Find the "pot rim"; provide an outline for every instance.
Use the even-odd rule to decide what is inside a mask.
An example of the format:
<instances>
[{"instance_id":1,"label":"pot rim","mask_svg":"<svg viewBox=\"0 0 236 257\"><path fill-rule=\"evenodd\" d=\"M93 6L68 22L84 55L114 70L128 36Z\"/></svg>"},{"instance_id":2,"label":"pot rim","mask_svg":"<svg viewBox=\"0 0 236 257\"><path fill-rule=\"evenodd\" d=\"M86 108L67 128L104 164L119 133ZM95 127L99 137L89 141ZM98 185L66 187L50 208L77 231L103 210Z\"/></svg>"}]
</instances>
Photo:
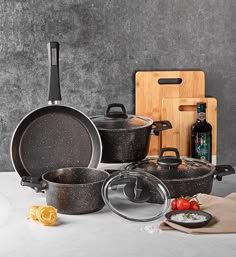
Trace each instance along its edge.
<instances>
[{"instance_id":1,"label":"pot rim","mask_svg":"<svg viewBox=\"0 0 236 257\"><path fill-rule=\"evenodd\" d=\"M145 128L153 125L154 121L150 118L144 116L136 115L128 115L128 117L130 117L139 118L144 120L148 123L147 124L140 126L129 128L118 128L120 129L114 128L102 128L96 125L95 125L99 131L110 131L114 132L125 131L133 131ZM91 116L90 118L93 122L93 119L102 117L107 119L108 120L112 120L112 118L105 117L104 115L94 115L96 116ZM119 120L119 118L117 118L113 120Z\"/></svg>"},{"instance_id":2,"label":"pot rim","mask_svg":"<svg viewBox=\"0 0 236 257\"><path fill-rule=\"evenodd\" d=\"M61 168L53 170L48 171L42 175L42 179L47 183L49 183L57 185L66 186L66 187L70 186L79 186L77 185L84 186L95 185L101 183L103 183L108 176L109 178L110 174L108 172L100 169L91 168L83 167L67 167L65 168ZM83 169L88 170L94 172L102 172L102 173L107 175L107 177L101 180L95 181L96 182L82 183L71 183L73 184L65 183L59 183L54 181L50 181L44 177L50 173L53 173L65 170L67 170L71 171L75 169Z\"/></svg>"},{"instance_id":3,"label":"pot rim","mask_svg":"<svg viewBox=\"0 0 236 257\"><path fill-rule=\"evenodd\" d=\"M176 182L191 181L193 181L203 179L214 174L214 170L213 170L207 174L193 178L188 178L172 179L165 179L158 177L157 178L164 182L171 182L169 181L173 182L171 181ZM139 171L139 172L143 170L142 168L136 168L132 170L133 171ZM127 169L127 171L129 170L131 171L130 169Z\"/></svg>"}]
</instances>

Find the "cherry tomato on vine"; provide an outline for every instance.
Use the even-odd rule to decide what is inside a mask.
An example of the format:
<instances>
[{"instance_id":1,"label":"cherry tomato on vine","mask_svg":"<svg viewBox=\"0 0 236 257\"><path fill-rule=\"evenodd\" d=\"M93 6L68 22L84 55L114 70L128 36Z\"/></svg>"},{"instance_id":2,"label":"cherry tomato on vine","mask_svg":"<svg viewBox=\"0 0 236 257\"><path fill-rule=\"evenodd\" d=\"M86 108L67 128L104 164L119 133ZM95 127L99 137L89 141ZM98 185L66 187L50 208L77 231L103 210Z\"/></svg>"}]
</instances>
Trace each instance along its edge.
<instances>
[{"instance_id":1,"label":"cherry tomato on vine","mask_svg":"<svg viewBox=\"0 0 236 257\"><path fill-rule=\"evenodd\" d=\"M177 200L177 204L176 205L178 210L189 210L190 206L190 201L182 197Z\"/></svg>"},{"instance_id":2,"label":"cherry tomato on vine","mask_svg":"<svg viewBox=\"0 0 236 257\"><path fill-rule=\"evenodd\" d=\"M194 200L191 200L190 203L190 210L200 210L200 207L198 202Z\"/></svg>"},{"instance_id":3,"label":"cherry tomato on vine","mask_svg":"<svg viewBox=\"0 0 236 257\"><path fill-rule=\"evenodd\" d=\"M200 210L200 207L198 202L194 200L191 200L190 203L190 210Z\"/></svg>"},{"instance_id":4,"label":"cherry tomato on vine","mask_svg":"<svg viewBox=\"0 0 236 257\"><path fill-rule=\"evenodd\" d=\"M173 199L175 200L172 200L171 205L171 209L173 210L177 210L177 199Z\"/></svg>"},{"instance_id":5,"label":"cherry tomato on vine","mask_svg":"<svg viewBox=\"0 0 236 257\"><path fill-rule=\"evenodd\" d=\"M193 205L191 210L200 210L200 206L196 204L194 205Z\"/></svg>"},{"instance_id":6,"label":"cherry tomato on vine","mask_svg":"<svg viewBox=\"0 0 236 257\"><path fill-rule=\"evenodd\" d=\"M190 203L190 209L193 207L191 206L198 205L197 201L193 200L191 200Z\"/></svg>"}]
</instances>

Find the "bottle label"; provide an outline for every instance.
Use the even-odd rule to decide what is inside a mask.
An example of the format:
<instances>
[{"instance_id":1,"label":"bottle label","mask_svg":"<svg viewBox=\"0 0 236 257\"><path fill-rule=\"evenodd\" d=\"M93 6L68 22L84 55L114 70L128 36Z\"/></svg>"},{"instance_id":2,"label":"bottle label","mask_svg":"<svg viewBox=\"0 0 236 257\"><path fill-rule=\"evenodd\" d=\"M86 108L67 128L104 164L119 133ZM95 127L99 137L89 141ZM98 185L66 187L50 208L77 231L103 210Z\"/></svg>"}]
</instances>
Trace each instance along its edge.
<instances>
[{"instance_id":1,"label":"bottle label","mask_svg":"<svg viewBox=\"0 0 236 257\"><path fill-rule=\"evenodd\" d=\"M201 112L197 114L197 119L201 121L204 121L206 118L206 113L202 112Z\"/></svg>"},{"instance_id":2,"label":"bottle label","mask_svg":"<svg viewBox=\"0 0 236 257\"><path fill-rule=\"evenodd\" d=\"M201 134L195 135L193 139L194 145L193 152L194 150L193 157L195 158L208 161L211 161L211 155L210 157L211 151L211 138L210 136L203 133Z\"/></svg>"}]
</instances>

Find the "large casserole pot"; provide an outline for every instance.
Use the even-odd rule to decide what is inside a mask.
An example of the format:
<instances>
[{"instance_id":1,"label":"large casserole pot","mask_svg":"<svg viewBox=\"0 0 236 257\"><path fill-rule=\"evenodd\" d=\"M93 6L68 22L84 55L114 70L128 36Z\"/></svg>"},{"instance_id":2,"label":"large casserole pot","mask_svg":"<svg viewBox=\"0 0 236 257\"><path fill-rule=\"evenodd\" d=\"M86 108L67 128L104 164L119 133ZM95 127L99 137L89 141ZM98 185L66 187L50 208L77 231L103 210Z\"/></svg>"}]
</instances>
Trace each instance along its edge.
<instances>
[{"instance_id":1,"label":"large casserole pot","mask_svg":"<svg viewBox=\"0 0 236 257\"><path fill-rule=\"evenodd\" d=\"M153 122L153 120L149 118L140 116L132 115L128 115L125 108L123 104L117 103L112 103L114 104L109 104L105 115L101 115L90 117L94 123L98 130L101 137L103 149L102 152L102 163L118 163L131 162L140 160L144 159L147 155L149 149L150 137L151 134L159 135L160 131L172 128L170 121L157 121ZM116 107L118 110L114 111Z\"/></svg>"},{"instance_id":2,"label":"large casserole pot","mask_svg":"<svg viewBox=\"0 0 236 257\"><path fill-rule=\"evenodd\" d=\"M172 198L183 196L192 196L199 193L203 193L210 194L212 190L214 176L218 181L222 180L222 176L233 174L235 173L234 168L230 165L214 165L206 161L186 157L180 158L179 151L175 148L162 148L159 157L153 157L147 158L143 160L129 164L125 168L125 170L142 170L147 172L153 175L161 180L165 184L169 191ZM167 152L175 153L170 155L166 155Z\"/></svg>"}]
</instances>

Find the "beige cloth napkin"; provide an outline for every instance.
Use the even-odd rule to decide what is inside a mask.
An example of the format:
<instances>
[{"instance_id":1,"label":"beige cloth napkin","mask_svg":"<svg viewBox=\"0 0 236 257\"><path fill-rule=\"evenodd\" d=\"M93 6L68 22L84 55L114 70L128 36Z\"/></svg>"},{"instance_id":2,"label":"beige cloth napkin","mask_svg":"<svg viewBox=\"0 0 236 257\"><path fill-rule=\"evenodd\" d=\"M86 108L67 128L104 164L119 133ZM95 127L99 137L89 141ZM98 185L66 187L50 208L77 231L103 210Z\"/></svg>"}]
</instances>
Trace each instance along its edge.
<instances>
[{"instance_id":1,"label":"beige cloth napkin","mask_svg":"<svg viewBox=\"0 0 236 257\"><path fill-rule=\"evenodd\" d=\"M164 222L160 224L160 230L171 230L175 229L183 232L190 233L198 233L196 234L203 233L236 233L236 193L231 193L233 194L228 195L224 198L211 195L203 194L198 194L197 197L202 205L201 206L201 210L205 211L211 214L213 217L207 226L199 228L187 228L174 223L168 221L164 221Z\"/></svg>"}]
</instances>

